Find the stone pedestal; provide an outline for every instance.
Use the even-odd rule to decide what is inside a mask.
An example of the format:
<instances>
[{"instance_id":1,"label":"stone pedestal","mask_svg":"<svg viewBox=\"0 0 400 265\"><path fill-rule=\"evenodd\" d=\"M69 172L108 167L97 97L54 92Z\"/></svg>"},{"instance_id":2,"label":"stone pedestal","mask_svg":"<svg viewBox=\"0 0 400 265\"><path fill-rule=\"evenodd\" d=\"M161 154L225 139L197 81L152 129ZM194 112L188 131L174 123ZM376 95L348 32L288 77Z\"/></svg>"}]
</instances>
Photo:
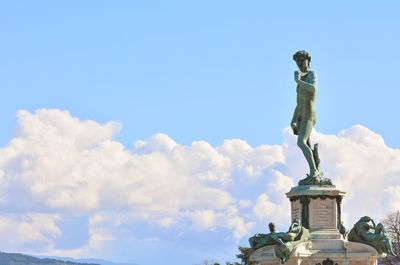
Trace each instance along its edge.
<instances>
[{"instance_id":1,"label":"stone pedestal","mask_svg":"<svg viewBox=\"0 0 400 265\"><path fill-rule=\"evenodd\" d=\"M285 265L377 265L377 259L381 257L374 248L364 244L352 242L348 242L342 239L335 242L328 242L327 239L323 240L317 240L313 239L309 242L306 242L299 245L294 249ZM267 246L254 251L250 256L250 260L252 264L263 265L279 265L281 264L279 259L275 257L274 250L274 246Z\"/></svg>"},{"instance_id":2,"label":"stone pedestal","mask_svg":"<svg viewBox=\"0 0 400 265\"><path fill-rule=\"evenodd\" d=\"M300 219L303 226L310 230L311 234L320 232L324 235L330 234L332 237L335 233L339 239L340 238L341 218L341 205L342 199L345 193L337 189L334 185L327 186L306 185L302 186L298 186L294 187L286 194L291 203L291 215L292 221L296 218Z\"/></svg>"},{"instance_id":3,"label":"stone pedestal","mask_svg":"<svg viewBox=\"0 0 400 265\"><path fill-rule=\"evenodd\" d=\"M341 203L345 193L337 189L332 185L325 186L311 185L300 185L293 188L286 194L290 201L291 205L291 221L297 218L301 220L301 224L309 230L311 234L311 240L300 244L295 247L291 253L289 260L284 264L291 265L376 265L378 257L381 257L375 249L367 245L353 242L349 242L341 235L345 232L341 220ZM280 260L275 256L274 251L275 246L267 246L254 251L250 256L250 260L253 264L266 265L276 265L280 264Z\"/></svg>"}]
</instances>

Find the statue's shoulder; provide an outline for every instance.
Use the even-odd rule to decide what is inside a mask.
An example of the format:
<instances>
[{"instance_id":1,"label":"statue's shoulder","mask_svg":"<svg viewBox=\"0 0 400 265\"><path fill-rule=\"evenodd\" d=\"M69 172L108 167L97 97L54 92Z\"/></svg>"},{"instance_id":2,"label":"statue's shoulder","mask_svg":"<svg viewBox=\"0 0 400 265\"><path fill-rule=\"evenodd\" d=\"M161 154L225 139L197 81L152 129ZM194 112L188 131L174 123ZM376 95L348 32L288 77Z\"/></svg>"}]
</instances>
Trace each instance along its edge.
<instances>
[{"instance_id":1,"label":"statue's shoulder","mask_svg":"<svg viewBox=\"0 0 400 265\"><path fill-rule=\"evenodd\" d=\"M317 82L317 76L315 72L316 71L310 70L307 75L307 80L311 83L312 83L316 84Z\"/></svg>"},{"instance_id":2,"label":"statue's shoulder","mask_svg":"<svg viewBox=\"0 0 400 265\"><path fill-rule=\"evenodd\" d=\"M314 70L310 70L308 74L311 78L312 77L316 78L317 76L315 71Z\"/></svg>"}]
</instances>

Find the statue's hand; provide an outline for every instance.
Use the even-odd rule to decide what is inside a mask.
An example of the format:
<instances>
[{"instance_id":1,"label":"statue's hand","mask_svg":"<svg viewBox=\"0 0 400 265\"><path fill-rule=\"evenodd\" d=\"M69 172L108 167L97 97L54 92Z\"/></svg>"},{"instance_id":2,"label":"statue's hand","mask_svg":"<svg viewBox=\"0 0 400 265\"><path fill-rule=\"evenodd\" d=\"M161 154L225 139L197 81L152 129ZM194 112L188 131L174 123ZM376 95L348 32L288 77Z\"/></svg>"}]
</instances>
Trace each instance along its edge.
<instances>
[{"instance_id":1,"label":"statue's hand","mask_svg":"<svg viewBox=\"0 0 400 265\"><path fill-rule=\"evenodd\" d=\"M295 123L293 123L292 122L291 127L293 131L293 134L296 135L298 135L298 129Z\"/></svg>"}]
</instances>

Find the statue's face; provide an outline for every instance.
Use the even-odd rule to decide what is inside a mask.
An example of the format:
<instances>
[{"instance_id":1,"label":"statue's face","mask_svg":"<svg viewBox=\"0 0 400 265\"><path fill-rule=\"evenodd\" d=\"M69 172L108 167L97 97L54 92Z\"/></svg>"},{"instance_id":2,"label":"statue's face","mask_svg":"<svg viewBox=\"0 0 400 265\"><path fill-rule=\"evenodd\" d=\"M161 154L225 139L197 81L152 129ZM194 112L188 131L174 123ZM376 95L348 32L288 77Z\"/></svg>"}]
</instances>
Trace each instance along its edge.
<instances>
[{"instance_id":1,"label":"statue's face","mask_svg":"<svg viewBox=\"0 0 400 265\"><path fill-rule=\"evenodd\" d=\"M307 72L309 69L309 60L304 58L298 58L296 61L296 63L298 67L301 72Z\"/></svg>"}]
</instances>

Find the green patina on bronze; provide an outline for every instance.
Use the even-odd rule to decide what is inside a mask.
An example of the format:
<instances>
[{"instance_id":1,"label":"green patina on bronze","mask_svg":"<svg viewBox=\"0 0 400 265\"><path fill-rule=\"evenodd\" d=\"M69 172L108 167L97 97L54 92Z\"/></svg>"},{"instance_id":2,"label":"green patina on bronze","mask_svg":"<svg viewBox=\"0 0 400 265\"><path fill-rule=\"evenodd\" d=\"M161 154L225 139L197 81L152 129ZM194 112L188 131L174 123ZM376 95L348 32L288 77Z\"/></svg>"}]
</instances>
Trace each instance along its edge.
<instances>
[{"instance_id":1,"label":"green patina on bronze","mask_svg":"<svg viewBox=\"0 0 400 265\"><path fill-rule=\"evenodd\" d=\"M297 52L293 55L293 59L296 63L299 69L294 72L294 79L297 85L297 104L291 122L291 127L295 135L298 135L298 139L297 144L302 151L306 159L309 166L309 173L306 178L300 181L298 185L332 185L331 179L324 178L320 168L320 161L318 151L318 144L314 144L314 150L311 146L310 137L313 127L317 121L316 112L314 106L314 102L316 98L317 86L317 76L315 72L310 70L311 56L306 51L302 50Z\"/></svg>"},{"instance_id":2,"label":"green patina on bronze","mask_svg":"<svg viewBox=\"0 0 400 265\"><path fill-rule=\"evenodd\" d=\"M369 216L364 216L358 221L350 231L348 235L348 241L363 243L371 246L375 248L379 253L383 253L388 254L395 256L392 250L391 240L386 231L383 225L380 222L377 226L371 217L367 217ZM373 230L375 232L369 232L369 230ZM371 226L370 221L372 224Z\"/></svg>"},{"instance_id":3,"label":"green patina on bronze","mask_svg":"<svg viewBox=\"0 0 400 265\"><path fill-rule=\"evenodd\" d=\"M272 223L269 224L270 233L266 234L257 234L248 239L251 247L253 251L262 247L270 245L275 245L275 254L282 262L282 263L288 260L290 254L296 245L303 242L309 241L311 238L309 230L302 226L299 219L295 219L289 228L288 232L284 233L283 232L279 232L275 229L275 225Z\"/></svg>"}]
</instances>

